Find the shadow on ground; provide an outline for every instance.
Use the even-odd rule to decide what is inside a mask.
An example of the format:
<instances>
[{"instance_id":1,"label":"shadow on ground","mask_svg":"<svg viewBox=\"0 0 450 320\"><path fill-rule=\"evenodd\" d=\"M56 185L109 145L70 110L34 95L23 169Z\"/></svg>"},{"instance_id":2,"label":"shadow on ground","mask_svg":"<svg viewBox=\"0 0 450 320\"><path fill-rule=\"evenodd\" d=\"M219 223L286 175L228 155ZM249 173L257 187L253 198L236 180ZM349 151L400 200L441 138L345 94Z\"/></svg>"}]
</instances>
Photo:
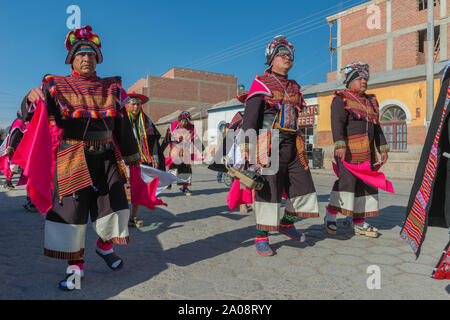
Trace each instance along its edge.
<instances>
[{"instance_id":1,"label":"shadow on ground","mask_svg":"<svg viewBox=\"0 0 450 320\"><path fill-rule=\"evenodd\" d=\"M193 194L193 196L205 195L218 194L216 193L228 192L230 188L224 187L226 188L206 189L198 189L189 187ZM180 190L181 186L177 186L175 185L172 188L173 193L163 192L160 195L160 197L165 197L170 198L182 196L182 194Z\"/></svg>"},{"instance_id":2,"label":"shadow on ground","mask_svg":"<svg viewBox=\"0 0 450 320\"><path fill-rule=\"evenodd\" d=\"M212 216L222 216L232 220L240 220L248 215L231 214L226 206L186 212L176 215L160 208L153 212L146 209L141 209L140 217L144 219L146 225L153 226L146 233L130 228L131 243L127 246L115 246L116 253L124 259L124 267L118 272L111 271L95 253L96 235L89 223L86 237L85 270L85 278L81 281L82 289L69 292L60 291L57 286L58 282L63 279L67 261L51 259L43 255L44 227L44 217L39 213L27 213L22 207L26 200L24 196L14 195L20 191L0 192L0 203L4 204L0 214L0 258L1 262L0 267L0 299L105 299L113 297L126 290L149 280L168 269L169 265L186 266L221 255L240 247L253 235L254 227L243 228L213 235L190 243L184 243L164 251L158 238L163 232L179 227L181 232L183 222L206 219ZM224 191L219 189L214 191L205 190L206 194Z\"/></svg>"}]
</instances>

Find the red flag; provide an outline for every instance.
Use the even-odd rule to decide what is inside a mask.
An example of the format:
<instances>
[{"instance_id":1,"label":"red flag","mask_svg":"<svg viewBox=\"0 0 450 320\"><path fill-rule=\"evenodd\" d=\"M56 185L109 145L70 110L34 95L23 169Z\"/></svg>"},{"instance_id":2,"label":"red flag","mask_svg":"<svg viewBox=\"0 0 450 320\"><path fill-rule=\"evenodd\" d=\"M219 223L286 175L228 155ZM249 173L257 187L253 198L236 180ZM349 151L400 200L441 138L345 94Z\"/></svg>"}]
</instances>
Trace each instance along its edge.
<instances>
[{"instance_id":1,"label":"red flag","mask_svg":"<svg viewBox=\"0 0 450 320\"><path fill-rule=\"evenodd\" d=\"M40 99L37 104L36 110L24 136L13 156L12 162L18 164L23 170L23 174L27 179L26 189L29 195L31 200L38 210L43 214L47 213L52 208L52 166L53 162L52 153L52 143L45 103Z\"/></svg>"},{"instance_id":2,"label":"red flag","mask_svg":"<svg viewBox=\"0 0 450 320\"><path fill-rule=\"evenodd\" d=\"M155 210L155 206L163 205L166 206L168 205L156 197L156 192L159 182L159 178L157 177L152 180L148 185L143 180L141 176L141 170L140 166L130 166L130 182L131 200L132 204L145 206L151 210Z\"/></svg>"}]
</instances>

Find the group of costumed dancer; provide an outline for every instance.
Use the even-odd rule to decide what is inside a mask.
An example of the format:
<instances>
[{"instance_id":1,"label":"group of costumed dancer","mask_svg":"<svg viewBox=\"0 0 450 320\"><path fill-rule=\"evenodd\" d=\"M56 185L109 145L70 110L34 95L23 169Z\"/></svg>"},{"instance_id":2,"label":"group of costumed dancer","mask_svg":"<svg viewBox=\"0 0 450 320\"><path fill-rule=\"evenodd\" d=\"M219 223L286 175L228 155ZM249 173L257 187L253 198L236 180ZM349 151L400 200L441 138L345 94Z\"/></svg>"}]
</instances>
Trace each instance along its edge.
<instances>
[{"instance_id":1,"label":"group of costumed dancer","mask_svg":"<svg viewBox=\"0 0 450 320\"><path fill-rule=\"evenodd\" d=\"M65 63L72 66L70 76L45 75L41 88L32 89L25 97L18 116L0 150L0 168L6 177L6 187L12 188L12 175L22 169L21 184L25 184L31 204L45 216L44 253L48 257L67 260L66 277L58 283L61 290L75 289L74 275L83 278L86 228L89 218L98 237L94 250L110 269L117 271L123 267L123 260L114 251L114 245L126 245L130 240L128 227L142 227L142 220L138 219L139 205L154 209L156 205L167 205L157 198L161 190L176 182L185 196L191 195L192 161L201 159L204 148L186 111L181 113L177 121L170 124L164 139L143 109L148 97L134 93L128 94L121 88L121 77L99 78L95 69L103 60L100 37L88 25L70 32L65 40L68 53ZM225 149L218 152L214 161L227 160L226 165L209 167L215 170L234 173L236 178L227 198L230 208L242 204L253 204L256 221L256 253L269 257L274 254L269 241L269 233L276 231L299 242L305 241L307 236L294 227L298 217L319 218L318 198L309 167L305 144L297 121L306 104L299 84L287 76L294 63L294 46L283 36L276 36L265 49L267 69L264 74L255 78L248 94L238 97L245 105L244 112L237 113L224 136ZM391 184L378 169L387 162L389 149L379 121L379 107L375 95L366 94L370 73L368 64L356 62L344 67L346 90L336 92L331 107L332 136L335 143L335 171L338 178L332 188L324 220L324 228L329 235L337 234L337 213L351 217L354 234L377 238L378 230L367 222L365 218L379 215L378 189L394 192ZM401 235L419 255L428 224L448 228L450 224L450 159L450 127L448 121L450 93L449 72L446 72L413 187ZM450 278L448 245L434 274L435 278ZM131 212L125 187L128 183L130 188ZM258 181L257 186L245 184L245 180ZM286 199L285 210L281 209L282 198ZM170 155L166 158L163 153L168 146Z\"/></svg>"}]
</instances>

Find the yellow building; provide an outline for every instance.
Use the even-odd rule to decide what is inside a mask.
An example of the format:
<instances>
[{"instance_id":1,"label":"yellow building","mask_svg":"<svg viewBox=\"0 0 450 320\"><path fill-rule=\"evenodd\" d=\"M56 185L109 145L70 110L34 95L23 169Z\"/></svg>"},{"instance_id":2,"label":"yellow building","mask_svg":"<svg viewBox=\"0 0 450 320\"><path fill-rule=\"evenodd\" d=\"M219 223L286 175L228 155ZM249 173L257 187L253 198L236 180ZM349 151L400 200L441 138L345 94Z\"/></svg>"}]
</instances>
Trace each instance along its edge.
<instances>
[{"instance_id":1,"label":"yellow building","mask_svg":"<svg viewBox=\"0 0 450 320\"><path fill-rule=\"evenodd\" d=\"M400 172L413 175L416 170L426 135L426 70L425 65L391 71L372 74L369 83L368 93L376 95L380 106L380 121L391 150L388 164L384 167L383 172ZM331 130L331 104L335 91L345 89L344 83L341 80L304 87L302 91L306 97L317 97L317 102L319 106L319 113L315 129L314 148L321 148L325 151L324 160L324 167L330 170L333 157L334 145ZM435 63L435 88L434 98L437 102L441 84L441 80L447 61Z\"/></svg>"}]
</instances>

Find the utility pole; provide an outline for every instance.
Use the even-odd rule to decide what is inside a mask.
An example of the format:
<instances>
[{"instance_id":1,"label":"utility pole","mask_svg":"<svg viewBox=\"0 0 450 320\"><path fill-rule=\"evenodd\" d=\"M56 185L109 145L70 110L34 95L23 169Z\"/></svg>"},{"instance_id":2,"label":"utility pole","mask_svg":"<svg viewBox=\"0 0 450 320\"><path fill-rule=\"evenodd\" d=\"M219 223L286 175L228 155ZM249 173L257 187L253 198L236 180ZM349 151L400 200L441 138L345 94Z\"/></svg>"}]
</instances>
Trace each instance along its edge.
<instances>
[{"instance_id":1,"label":"utility pole","mask_svg":"<svg viewBox=\"0 0 450 320\"><path fill-rule=\"evenodd\" d=\"M426 76L427 85L426 108L426 126L428 131L434 109L434 0L427 0L428 19L427 30L427 53Z\"/></svg>"},{"instance_id":2,"label":"utility pole","mask_svg":"<svg viewBox=\"0 0 450 320\"><path fill-rule=\"evenodd\" d=\"M333 40L338 39L332 37L332 32L333 22L329 22L330 32L329 46L330 56L331 68L330 72L333 72L333 57L334 53L337 49L337 47L333 47ZM339 69L338 72L340 71Z\"/></svg>"}]
</instances>

